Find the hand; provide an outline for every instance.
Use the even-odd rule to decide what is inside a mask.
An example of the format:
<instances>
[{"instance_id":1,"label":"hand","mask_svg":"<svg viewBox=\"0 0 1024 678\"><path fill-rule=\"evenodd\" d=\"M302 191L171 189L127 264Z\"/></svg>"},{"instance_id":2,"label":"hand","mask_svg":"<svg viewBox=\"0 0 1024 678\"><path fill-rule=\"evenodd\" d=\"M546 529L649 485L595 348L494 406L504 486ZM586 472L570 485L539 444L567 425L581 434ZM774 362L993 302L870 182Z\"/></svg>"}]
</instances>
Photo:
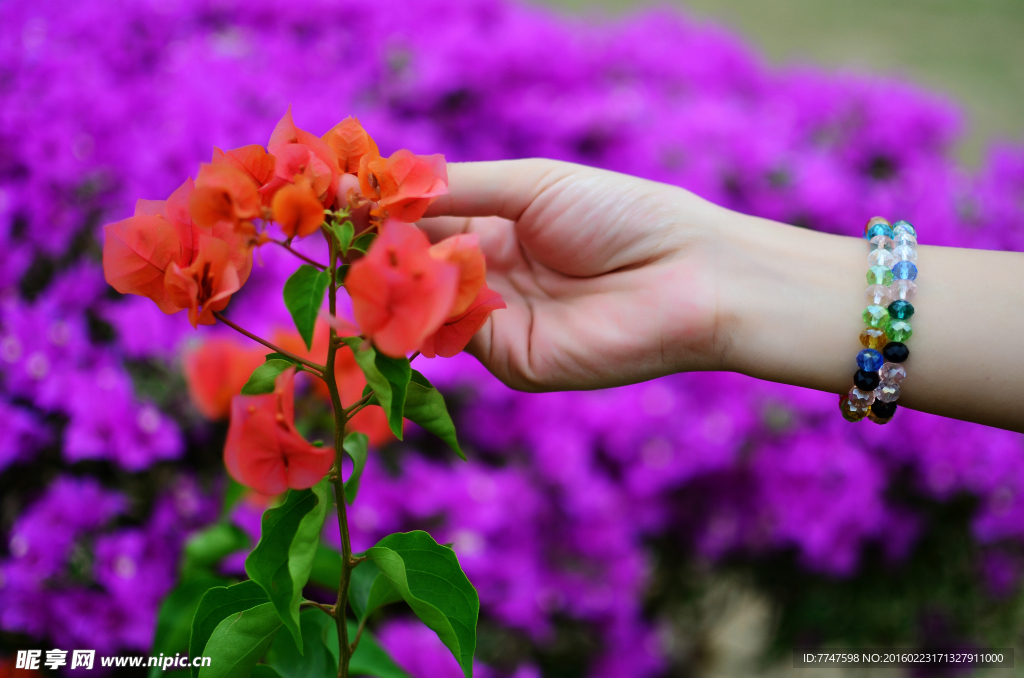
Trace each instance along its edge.
<instances>
[{"instance_id":1,"label":"hand","mask_svg":"<svg viewBox=\"0 0 1024 678\"><path fill-rule=\"evenodd\" d=\"M502 294L509 308L495 312L468 347L502 381L521 390L592 389L637 382L680 371L723 370L834 393L846 393L852 385L864 300L866 249L862 238L831 235L741 214L715 206L679 188L600 170L546 159L449 164L450 193L436 201L420 224L434 241L459 232L478 232L488 261L488 284ZM921 245L912 352L899 404L905 407L1024 432L1024 398L1020 397L1024 360L1018 346L1024 334L1024 313L1006 311L1024 308L1024 267L1021 254ZM866 216L855 215L851 235Z\"/></svg>"},{"instance_id":2,"label":"hand","mask_svg":"<svg viewBox=\"0 0 1024 678\"><path fill-rule=\"evenodd\" d=\"M449 193L433 205L420 225L433 241L461 232L478 232L488 265L488 285L501 294L509 308L495 312L467 349L503 382L522 391L593 389L641 381L679 371L719 369L713 224L723 210L679 188L606 171L558 161L530 160L449 164Z\"/></svg>"}]
</instances>

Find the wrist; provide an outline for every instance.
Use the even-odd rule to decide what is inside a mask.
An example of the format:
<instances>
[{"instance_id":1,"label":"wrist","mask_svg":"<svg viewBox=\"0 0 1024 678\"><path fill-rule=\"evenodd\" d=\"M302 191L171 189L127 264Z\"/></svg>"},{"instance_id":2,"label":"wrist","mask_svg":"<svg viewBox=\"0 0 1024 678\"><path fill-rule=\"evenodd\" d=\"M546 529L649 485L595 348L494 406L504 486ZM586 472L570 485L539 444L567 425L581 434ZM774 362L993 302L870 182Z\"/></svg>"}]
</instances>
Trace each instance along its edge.
<instances>
[{"instance_id":1,"label":"wrist","mask_svg":"<svg viewBox=\"0 0 1024 678\"><path fill-rule=\"evenodd\" d=\"M845 392L849 387L850 357L859 351L860 315L864 305L864 242L859 238L831 235L730 212L719 223L718 279L717 351L721 358L720 369L742 373L761 379L797 385L835 393Z\"/></svg>"}]
</instances>

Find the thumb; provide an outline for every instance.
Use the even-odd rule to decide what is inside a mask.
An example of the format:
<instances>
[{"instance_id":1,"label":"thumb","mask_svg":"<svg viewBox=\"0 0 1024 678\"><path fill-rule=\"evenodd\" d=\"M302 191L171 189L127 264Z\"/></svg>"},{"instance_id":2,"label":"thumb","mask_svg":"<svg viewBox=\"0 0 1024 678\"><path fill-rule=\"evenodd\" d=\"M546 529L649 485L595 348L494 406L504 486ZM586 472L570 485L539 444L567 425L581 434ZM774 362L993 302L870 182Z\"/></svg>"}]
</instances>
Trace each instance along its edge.
<instances>
[{"instance_id":1,"label":"thumb","mask_svg":"<svg viewBox=\"0 0 1024 678\"><path fill-rule=\"evenodd\" d=\"M499 161L452 163L448 165L448 193L438 198L427 210L424 217L450 216L463 217L486 216L498 216L515 222L538 196L559 180L573 173L578 166L569 163L545 159L520 159Z\"/></svg>"}]
</instances>

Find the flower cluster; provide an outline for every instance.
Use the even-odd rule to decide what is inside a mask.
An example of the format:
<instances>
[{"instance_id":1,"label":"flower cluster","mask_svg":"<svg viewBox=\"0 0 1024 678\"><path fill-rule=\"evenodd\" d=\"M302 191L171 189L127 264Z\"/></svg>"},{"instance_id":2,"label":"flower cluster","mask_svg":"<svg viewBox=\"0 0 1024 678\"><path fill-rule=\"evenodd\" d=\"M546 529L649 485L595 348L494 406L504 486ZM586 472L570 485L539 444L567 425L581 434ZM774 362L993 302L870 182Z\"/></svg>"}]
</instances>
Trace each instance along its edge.
<instances>
[{"instance_id":1,"label":"flower cluster","mask_svg":"<svg viewBox=\"0 0 1024 678\"><path fill-rule=\"evenodd\" d=\"M451 357L462 351L493 310L505 307L499 295L485 286L486 265L476 235L455 235L434 245L411 223L421 218L432 201L447 192L447 168L442 155L421 157L403 149L385 159L357 119L349 116L319 138L295 125L290 108L272 131L267 148L252 144L225 152L215 147L211 163L201 165L195 181L189 178L165 200L137 200L134 216L104 226L103 268L107 282L119 292L147 297L168 315L187 309L191 326L212 324L251 275L255 247L272 242L292 251L291 242L324 230L331 245L332 311L335 285L344 283L357 327L328 313L325 324L344 335L361 335L385 356L401 358L412 352ZM297 431L294 421L294 368L279 374L272 395L236 396L261 360L250 350L233 350L232 343L214 342L190 355L185 369L197 408L209 418L232 415L225 451L226 468L235 480L266 495L313 487L334 465L334 450L309 444ZM367 381L355 364L352 348L333 345L322 322L315 357L333 365L350 401L360 398ZM333 269L336 247L348 254L353 249L344 279L335 281ZM377 433L381 419L368 413L350 428ZM285 240L274 240L272 228L281 231ZM305 352L314 356L312 341Z\"/></svg>"},{"instance_id":2,"label":"flower cluster","mask_svg":"<svg viewBox=\"0 0 1024 678\"><path fill-rule=\"evenodd\" d=\"M284 8L277 0L122 5L91 1L0 4L0 135L5 149L0 161L0 362L3 372L0 407L9 425L0 437L3 491L24 500L10 504L1 609L44 614L51 584L79 604L61 612L98 647L134 647L140 637L131 624L89 622L115 597L96 581L118 582L120 600L133 596L127 584L101 568L39 580L6 574L20 562L11 538L57 502L35 479L26 491L17 486L38 469L89 475L97 462L137 479L160 469L220 466L221 434L187 406L148 389L138 366L184 364L196 409L209 418L227 418L231 401L265 353L211 326L193 335L181 316L166 316L147 298L104 298L99 264L89 257L96 223L130 216L136 195L169 195L219 140L238 147L263 137L290 101L321 130L352 110L373 129L378 147L438 149L455 160L545 156L593 164L683 186L730 208L850 236L871 214L899 214L928 226L934 244L1024 250L1024 153L1004 146L972 177L948 158L958 134L956 109L907 85L793 69L770 70L733 36L667 14L647 14L609 25L585 25L501 0L387 0L370 7L357 0L320 0ZM551 647L561 619L582 620L599 640L589 656L588 676L656 675L667 659L641 600L651 581L649 543L666 538L710 561L741 552L757 560L791 549L804 569L843 578L859 573L865 547L878 540L898 563L930 528L927 516L890 498L897 479L936 502L967 493L979 502L970 522L974 543L986 556L978 572L1006 596L1019 586L1024 528L1024 473L1021 436L907 411L901 432L851 431L835 418L832 397L729 375L684 375L601 393L527 395L509 392L465 358L419 366L433 382L463 397L460 434L476 460L470 466L411 459L397 478L372 454L352 520L357 549L394 529L425 527L456 548L492 623L526 633L538 649ZM191 211L170 215L168 204L139 215L186 242L185 218L236 253L258 245L265 210L298 237L315 208L336 210L352 189L368 200L360 227L380 208L397 220L418 206L381 178L390 175L426 200L438 189L398 154L367 160L363 187L359 170L371 140L341 129L327 148L339 159L337 188L329 186L312 138L281 141L310 148L306 167L280 179L278 211L259 194L253 217L200 226ZM277 292L294 267L289 252L262 247L244 288L233 293L231 319L303 358L322 364L331 318L318 325L310 349L294 330ZM424 352L447 356L446 335L462 336L452 305L431 336L402 330L352 302L352 318L361 328ZM381 640L418 675L445 675L426 652L411 657L402 647L440 646L399 620L380 631ZM335 367L345 407L358 402L365 387L350 349L341 349ZM61 486L77 523L106 526L105 504ZM2 630L58 639L60 625L13 612L0 617ZM172 248L163 268L145 269L154 288L167 290L167 271L174 262L192 313L188 271L195 262ZM354 415L379 444L392 438L378 407ZM150 550L153 572L172 572L179 555L177 536L166 550ZM152 629L157 594L142 591L131 614ZM393 236L409 267L424 262L398 227ZM407 269L363 272L400 290ZM78 550L54 546L45 559L69 569ZM242 153L210 163L238 168L253 159ZM196 285L196 322L213 295L202 302ZM119 534L87 526L81 534Z\"/></svg>"}]
</instances>

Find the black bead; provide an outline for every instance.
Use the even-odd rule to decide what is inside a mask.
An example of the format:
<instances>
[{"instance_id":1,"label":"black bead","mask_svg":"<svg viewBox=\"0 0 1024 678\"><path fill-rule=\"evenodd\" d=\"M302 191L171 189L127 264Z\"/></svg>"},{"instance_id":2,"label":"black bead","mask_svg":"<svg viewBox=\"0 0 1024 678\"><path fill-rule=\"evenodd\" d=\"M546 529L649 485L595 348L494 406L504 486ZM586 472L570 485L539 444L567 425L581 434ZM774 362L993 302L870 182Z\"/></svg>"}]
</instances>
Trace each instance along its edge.
<instances>
[{"instance_id":1,"label":"black bead","mask_svg":"<svg viewBox=\"0 0 1024 678\"><path fill-rule=\"evenodd\" d=\"M859 389L863 391L872 391L880 384L880 375L876 372L871 372L863 370L858 370L854 376L854 385Z\"/></svg>"},{"instance_id":2,"label":"black bead","mask_svg":"<svg viewBox=\"0 0 1024 678\"><path fill-rule=\"evenodd\" d=\"M890 342L885 345L881 351L884 358L887 362L897 363L901 363L908 359L910 354L909 350L902 342Z\"/></svg>"},{"instance_id":3,"label":"black bead","mask_svg":"<svg viewBox=\"0 0 1024 678\"><path fill-rule=\"evenodd\" d=\"M895 402L889 403L883 402L879 400L875 400L871 407L872 412L878 417L884 419L892 418L897 408L897 404Z\"/></svg>"}]
</instances>

